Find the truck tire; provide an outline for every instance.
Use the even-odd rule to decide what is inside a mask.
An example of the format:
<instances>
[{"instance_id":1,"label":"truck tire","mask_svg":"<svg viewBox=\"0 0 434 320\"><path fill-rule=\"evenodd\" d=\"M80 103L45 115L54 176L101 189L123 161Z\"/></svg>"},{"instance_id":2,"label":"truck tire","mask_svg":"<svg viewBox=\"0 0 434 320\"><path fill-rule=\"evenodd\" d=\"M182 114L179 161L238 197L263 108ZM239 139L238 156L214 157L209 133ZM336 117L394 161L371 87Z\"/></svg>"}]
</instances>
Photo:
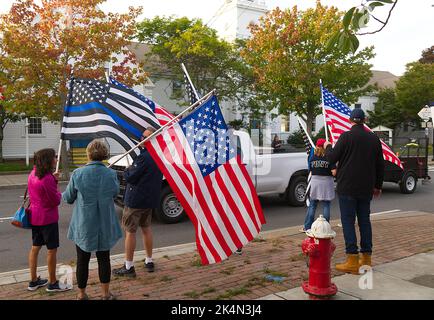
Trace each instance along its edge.
<instances>
[{"instance_id":1,"label":"truck tire","mask_svg":"<svg viewBox=\"0 0 434 320\"><path fill-rule=\"evenodd\" d=\"M160 199L160 205L157 209L155 213L156 213L156 218L161 222L168 224L178 223L180 221L185 217L185 212L182 206L169 186L167 185L162 188Z\"/></svg>"},{"instance_id":2,"label":"truck tire","mask_svg":"<svg viewBox=\"0 0 434 320\"><path fill-rule=\"evenodd\" d=\"M287 190L287 198L289 202L289 204L293 206L300 207L305 206L306 195L307 183L307 178L304 176L295 176L291 181L289 186Z\"/></svg>"},{"instance_id":3,"label":"truck tire","mask_svg":"<svg viewBox=\"0 0 434 320\"><path fill-rule=\"evenodd\" d=\"M413 172L407 172L403 177L400 183L400 189L403 194L409 194L414 193L417 187L417 177L415 173Z\"/></svg>"}]
</instances>

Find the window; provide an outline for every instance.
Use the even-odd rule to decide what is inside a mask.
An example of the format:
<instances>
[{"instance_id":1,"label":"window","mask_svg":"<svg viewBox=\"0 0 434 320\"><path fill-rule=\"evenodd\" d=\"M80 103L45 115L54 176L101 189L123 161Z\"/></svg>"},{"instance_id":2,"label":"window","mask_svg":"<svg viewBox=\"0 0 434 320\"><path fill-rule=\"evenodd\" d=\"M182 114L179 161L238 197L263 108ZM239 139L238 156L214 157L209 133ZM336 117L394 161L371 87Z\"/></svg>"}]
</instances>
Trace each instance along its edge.
<instances>
[{"instance_id":1,"label":"window","mask_svg":"<svg viewBox=\"0 0 434 320\"><path fill-rule=\"evenodd\" d=\"M28 122L29 126L28 129L28 134L31 135L41 135L42 133L42 118L28 118Z\"/></svg>"},{"instance_id":2,"label":"window","mask_svg":"<svg viewBox=\"0 0 434 320\"><path fill-rule=\"evenodd\" d=\"M282 115L280 121L281 121L280 126L281 132L289 132L290 126L290 117L288 116Z\"/></svg>"},{"instance_id":3,"label":"window","mask_svg":"<svg viewBox=\"0 0 434 320\"><path fill-rule=\"evenodd\" d=\"M355 108L361 108L362 107L360 103L356 103L355 106Z\"/></svg>"}]
</instances>

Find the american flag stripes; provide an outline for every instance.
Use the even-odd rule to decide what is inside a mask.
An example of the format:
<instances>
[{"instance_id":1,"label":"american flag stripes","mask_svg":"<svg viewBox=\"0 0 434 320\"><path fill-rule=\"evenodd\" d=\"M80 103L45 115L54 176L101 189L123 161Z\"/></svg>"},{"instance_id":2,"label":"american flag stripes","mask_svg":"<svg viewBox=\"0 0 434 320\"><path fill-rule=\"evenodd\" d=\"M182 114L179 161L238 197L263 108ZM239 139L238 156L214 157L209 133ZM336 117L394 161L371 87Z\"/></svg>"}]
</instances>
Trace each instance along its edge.
<instances>
[{"instance_id":1,"label":"american flag stripes","mask_svg":"<svg viewBox=\"0 0 434 320\"><path fill-rule=\"evenodd\" d=\"M347 105L337 98L325 88L321 86L323 96L323 100L326 121L327 125L330 129L331 133L331 138L332 142L336 142L339 138L342 133L347 131L351 129L351 124L349 120L351 112ZM403 168L402 164L399 158L397 157L386 143L380 139L381 142L384 160L391 162L400 167ZM365 128L370 131L372 130L369 127L365 125Z\"/></svg>"},{"instance_id":2,"label":"american flag stripes","mask_svg":"<svg viewBox=\"0 0 434 320\"><path fill-rule=\"evenodd\" d=\"M164 175L195 227L197 248L203 264L210 264L224 260L239 248L251 241L260 231L265 221L261 207L252 181L237 152L237 147L230 136L216 97L212 96L193 112L168 128L163 129L162 133L150 139L146 144L148 150Z\"/></svg>"},{"instance_id":3,"label":"american flag stripes","mask_svg":"<svg viewBox=\"0 0 434 320\"><path fill-rule=\"evenodd\" d=\"M156 127L160 126L152 108L137 97L134 93L127 89L112 83L101 82L97 80L72 78L70 82L70 90L62 124L61 139L67 140L110 137L117 141L127 150L131 149L140 139L143 131L149 126Z\"/></svg>"}]
</instances>

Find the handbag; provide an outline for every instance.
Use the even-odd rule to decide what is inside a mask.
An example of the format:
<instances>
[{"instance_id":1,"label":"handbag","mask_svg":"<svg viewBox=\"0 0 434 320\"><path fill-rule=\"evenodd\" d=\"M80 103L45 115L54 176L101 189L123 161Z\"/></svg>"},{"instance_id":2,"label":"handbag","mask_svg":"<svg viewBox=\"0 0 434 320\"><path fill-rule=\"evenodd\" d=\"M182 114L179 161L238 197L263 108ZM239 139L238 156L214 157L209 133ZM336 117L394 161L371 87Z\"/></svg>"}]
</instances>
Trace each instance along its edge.
<instances>
[{"instance_id":1,"label":"handbag","mask_svg":"<svg viewBox=\"0 0 434 320\"><path fill-rule=\"evenodd\" d=\"M30 222L30 217L31 213L30 206L30 200L26 208L26 203L28 199L27 195L28 193L28 189L27 187L24 195L24 199L22 204L15 213L11 222L12 225L19 228L27 229L31 229L32 226Z\"/></svg>"}]
</instances>

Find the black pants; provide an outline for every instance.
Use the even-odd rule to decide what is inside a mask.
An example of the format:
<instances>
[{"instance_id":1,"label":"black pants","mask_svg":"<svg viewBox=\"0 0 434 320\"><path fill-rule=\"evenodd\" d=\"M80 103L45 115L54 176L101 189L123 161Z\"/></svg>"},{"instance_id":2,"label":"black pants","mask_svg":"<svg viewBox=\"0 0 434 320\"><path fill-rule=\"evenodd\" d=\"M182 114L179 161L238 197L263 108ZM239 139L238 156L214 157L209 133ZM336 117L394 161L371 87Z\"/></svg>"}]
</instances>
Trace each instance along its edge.
<instances>
[{"instance_id":1,"label":"black pants","mask_svg":"<svg viewBox=\"0 0 434 320\"><path fill-rule=\"evenodd\" d=\"M86 288L88 279L89 271L89 264L91 253L84 251L76 245L77 257L77 263L76 274L78 286L81 290L82 289ZM105 284L110 282L111 274L110 251L97 251L96 254L98 265L99 278L101 283Z\"/></svg>"}]
</instances>

